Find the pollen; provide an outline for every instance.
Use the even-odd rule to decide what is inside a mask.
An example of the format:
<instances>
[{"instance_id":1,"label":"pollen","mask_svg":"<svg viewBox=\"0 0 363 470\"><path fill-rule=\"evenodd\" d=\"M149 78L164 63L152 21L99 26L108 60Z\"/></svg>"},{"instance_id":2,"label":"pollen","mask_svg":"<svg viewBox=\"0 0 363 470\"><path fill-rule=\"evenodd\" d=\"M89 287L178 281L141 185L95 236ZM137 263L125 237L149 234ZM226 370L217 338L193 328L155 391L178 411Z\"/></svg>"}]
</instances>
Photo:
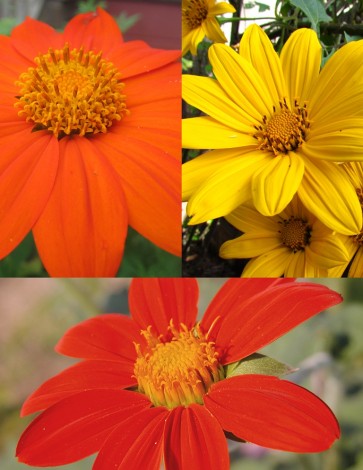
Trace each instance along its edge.
<instances>
[{"instance_id":1,"label":"pollen","mask_svg":"<svg viewBox=\"0 0 363 470\"><path fill-rule=\"evenodd\" d=\"M187 7L183 7L183 19L187 27L191 30L198 28L206 19L208 15L208 5L206 0L189 0Z\"/></svg>"},{"instance_id":2,"label":"pollen","mask_svg":"<svg viewBox=\"0 0 363 470\"><path fill-rule=\"evenodd\" d=\"M279 222L282 226L279 232L281 236L282 243L289 248L295 253L295 252L304 250L306 246L310 243L311 233L311 228L307 222L302 219L292 216L288 219L285 219Z\"/></svg>"},{"instance_id":3,"label":"pollen","mask_svg":"<svg viewBox=\"0 0 363 470\"><path fill-rule=\"evenodd\" d=\"M257 131L253 136L258 140L259 144L258 149L265 150L272 152L276 155L285 154L291 151L297 150L305 141L311 123L308 120L306 103L302 108L295 99L294 109L290 111L285 98L279 102L280 108L278 111L274 106L272 116L269 121L266 116L263 116L261 125L254 126Z\"/></svg>"},{"instance_id":4,"label":"pollen","mask_svg":"<svg viewBox=\"0 0 363 470\"><path fill-rule=\"evenodd\" d=\"M55 135L58 139L71 135L88 136L99 133L106 133L115 121L120 121L128 112L120 74L115 66L110 62L102 59L102 51L97 54L92 51L85 52L83 48L70 50L66 43L62 50L49 49L48 53L40 55L34 59L37 67L32 67L20 75L19 80L15 83L20 89L18 100L15 104L19 115L34 125L33 131L42 130L47 130Z\"/></svg>"},{"instance_id":5,"label":"pollen","mask_svg":"<svg viewBox=\"0 0 363 470\"><path fill-rule=\"evenodd\" d=\"M167 342L162 336L158 337L153 335L150 326L141 332L146 341L146 345L135 344L137 355L137 359L134 366L134 374L138 382L138 391L148 396L154 406L164 406L171 409L177 406L186 406L193 403L203 404L203 397L208 391L212 384L224 378L224 368L219 364L218 355L213 342L209 342L198 324L190 330L183 323L178 331L171 322L169 328L172 337Z\"/></svg>"}]
</instances>

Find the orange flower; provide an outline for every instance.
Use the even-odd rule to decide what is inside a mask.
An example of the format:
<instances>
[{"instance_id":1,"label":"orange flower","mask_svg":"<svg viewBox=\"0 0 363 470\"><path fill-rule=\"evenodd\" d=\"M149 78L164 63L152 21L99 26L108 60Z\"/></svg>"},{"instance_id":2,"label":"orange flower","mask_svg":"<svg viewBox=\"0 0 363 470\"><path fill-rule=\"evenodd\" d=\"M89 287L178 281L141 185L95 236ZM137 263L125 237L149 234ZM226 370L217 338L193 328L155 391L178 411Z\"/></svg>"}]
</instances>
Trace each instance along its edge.
<instances>
[{"instance_id":1,"label":"orange flower","mask_svg":"<svg viewBox=\"0 0 363 470\"><path fill-rule=\"evenodd\" d=\"M46 24L29 18L13 30L11 37L0 36L1 65L0 82L0 259L10 253L31 229L44 266L51 276L115 276L121 261L128 224L154 243L170 253L179 254L180 244L179 214L180 174L179 154L180 150L180 65L175 62L180 52L153 49L141 41L124 43L117 25L111 16L99 8L97 12L78 15L67 24L63 33L59 33Z\"/></svg>"}]
</instances>

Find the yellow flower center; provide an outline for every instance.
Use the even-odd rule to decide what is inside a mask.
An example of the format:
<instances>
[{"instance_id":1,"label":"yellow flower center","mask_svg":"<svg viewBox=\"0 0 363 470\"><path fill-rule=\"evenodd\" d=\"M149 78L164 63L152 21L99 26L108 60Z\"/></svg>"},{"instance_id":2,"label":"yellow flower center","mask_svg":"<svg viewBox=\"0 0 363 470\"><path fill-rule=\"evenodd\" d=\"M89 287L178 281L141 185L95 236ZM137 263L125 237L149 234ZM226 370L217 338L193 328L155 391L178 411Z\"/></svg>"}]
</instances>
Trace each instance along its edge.
<instances>
[{"instance_id":1,"label":"yellow flower center","mask_svg":"<svg viewBox=\"0 0 363 470\"><path fill-rule=\"evenodd\" d=\"M134 373L138 383L138 391L148 396L154 406L164 406L170 409L180 405L185 406L192 403L203 404L203 397L208 391L212 384L224 378L224 371L218 360L218 354L215 350L214 342L210 342L201 330L199 324L190 330L182 324L178 332L171 322L169 327L172 337L170 341L165 341L162 336L157 337L152 334L150 326L141 332L146 340L147 346L143 348L138 344L136 344L137 359L134 366Z\"/></svg>"},{"instance_id":2,"label":"yellow flower center","mask_svg":"<svg viewBox=\"0 0 363 470\"><path fill-rule=\"evenodd\" d=\"M285 219L279 222L282 226L279 232L281 235L281 239L283 244L291 249L294 253L300 250L304 250L307 245L309 244L311 235L311 228L307 222L299 218L295 218L293 215L289 219Z\"/></svg>"},{"instance_id":3,"label":"yellow flower center","mask_svg":"<svg viewBox=\"0 0 363 470\"><path fill-rule=\"evenodd\" d=\"M39 55L34 60L38 67L29 68L27 72L21 74L17 83L20 88L20 95L15 105L19 109L18 114L34 124L34 131L46 129L51 132L59 139L67 135L76 134L82 136L106 132L113 122L121 120L124 115L128 113L123 92L124 85L120 80L120 74L117 69L112 63L101 58L102 52L96 54L91 51L85 53L83 48L70 50L67 43L62 50L54 50L50 48L48 53Z\"/></svg>"},{"instance_id":4,"label":"yellow flower center","mask_svg":"<svg viewBox=\"0 0 363 470\"><path fill-rule=\"evenodd\" d=\"M268 122L267 117L263 115L263 124L255 127L258 132L253 135L259 142L259 149L271 151L276 155L283 154L296 150L305 140L310 124L307 118L307 114L306 103L303 108L299 106L296 100L293 112L288 107L285 99L280 102L280 110L277 111L275 107L273 107L274 114Z\"/></svg>"},{"instance_id":5,"label":"yellow flower center","mask_svg":"<svg viewBox=\"0 0 363 470\"><path fill-rule=\"evenodd\" d=\"M189 0L186 6L183 6L182 11L183 19L188 28L191 30L198 28L208 16L208 3L204 0Z\"/></svg>"}]
</instances>

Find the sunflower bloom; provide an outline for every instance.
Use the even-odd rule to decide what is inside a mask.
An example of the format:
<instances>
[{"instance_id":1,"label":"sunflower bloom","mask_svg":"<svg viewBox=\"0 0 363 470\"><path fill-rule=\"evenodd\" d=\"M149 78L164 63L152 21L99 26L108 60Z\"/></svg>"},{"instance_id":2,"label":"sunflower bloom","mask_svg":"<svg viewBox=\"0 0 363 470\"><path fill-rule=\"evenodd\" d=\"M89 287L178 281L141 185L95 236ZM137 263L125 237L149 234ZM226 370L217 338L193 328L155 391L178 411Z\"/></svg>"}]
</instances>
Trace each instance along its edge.
<instances>
[{"instance_id":1,"label":"sunflower bloom","mask_svg":"<svg viewBox=\"0 0 363 470\"><path fill-rule=\"evenodd\" d=\"M101 8L95 13L79 14L67 24L63 33L58 33L46 24L29 18L14 29L10 37L0 36L1 63L0 88L0 136L1 158L0 181L0 258L5 257L19 244L29 231L33 230L36 245L44 266L51 276L114 276L121 262L128 224L154 243L172 253L179 254L180 236L178 212L180 167L178 159L180 145L179 126L180 66L175 62L179 52L153 49L141 41L124 43L116 22Z\"/></svg>"},{"instance_id":2,"label":"sunflower bloom","mask_svg":"<svg viewBox=\"0 0 363 470\"><path fill-rule=\"evenodd\" d=\"M296 30L285 44L279 58L268 37L258 25L252 25L244 32L238 53L228 46L217 44L209 48L209 58L216 79L207 77L187 76L183 80L183 97L187 102L203 111L207 116L183 120L182 139L184 148L214 149L183 165L183 199L189 201L187 211L193 224L229 214L237 207L252 198L256 209L263 215L272 216L282 212L296 192L305 207L328 227L342 234L351 235L359 231L362 225L362 212L354 188L341 167L333 163L363 160L363 108L361 104L363 93L363 41L349 43L336 52L320 72L321 47L315 32L307 29Z\"/></svg>"},{"instance_id":3,"label":"sunflower bloom","mask_svg":"<svg viewBox=\"0 0 363 470\"><path fill-rule=\"evenodd\" d=\"M225 242L220 249L220 257L225 258L252 258L243 270L242 277L278 277L282 276L291 277L328 277L328 269L346 265L349 259L349 255L345 245L349 237L334 233L325 226L303 207L296 195L283 212L275 216L267 217L260 214L256 209L245 206L239 207L226 217L227 221L245 234L233 240Z\"/></svg>"},{"instance_id":4,"label":"sunflower bloom","mask_svg":"<svg viewBox=\"0 0 363 470\"><path fill-rule=\"evenodd\" d=\"M212 301L201 321L197 322L198 285L194 279L137 279L132 282L129 293L131 318L116 314L105 314L85 321L71 328L55 347L61 354L84 359L46 382L27 399L22 408L22 415L44 410L24 432L18 443L17 454L19 460L30 465L43 466L63 465L99 452L92 469L124 468L158 470L163 458L166 469L192 469L229 470L229 460L224 431L238 438L272 448L295 452L320 452L329 448L340 435L339 426L331 410L317 397L300 386L278 378L278 374L265 375L262 371L256 373L246 372L243 359L250 357L258 349L268 344L320 311L341 302L341 296L324 286L310 283L297 283L290 279L260 280L232 279L225 284Z\"/></svg>"},{"instance_id":5,"label":"sunflower bloom","mask_svg":"<svg viewBox=\"0 0 363 470\"><path fill-rule=\"evenodd\" d=\"M182 0L182 55L184 55L190 50L192 54L196 55L198 44L203 40L205 36L213 42L220 43L225 43L227 40L215 16L235 12L235 8L227 2L216 2L216 0Z\"/></svg>"}]
</instances>

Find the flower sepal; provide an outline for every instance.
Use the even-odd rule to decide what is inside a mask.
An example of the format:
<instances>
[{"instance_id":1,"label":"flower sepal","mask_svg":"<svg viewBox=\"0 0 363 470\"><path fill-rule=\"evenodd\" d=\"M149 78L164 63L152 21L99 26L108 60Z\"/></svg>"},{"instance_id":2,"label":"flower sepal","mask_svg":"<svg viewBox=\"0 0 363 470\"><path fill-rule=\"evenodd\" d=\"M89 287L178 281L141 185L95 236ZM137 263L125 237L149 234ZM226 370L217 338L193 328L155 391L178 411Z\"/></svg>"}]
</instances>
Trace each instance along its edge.
<instances>
[{"instance_id":1,"label":"flower sepal","mask_svg":"<svg viewBox=\"0 0 363 470\"><path fill-rule=\"evenodd\" d=\"M298 370L288 365L270 357L259 353L254 353L243 359L227 365L224 367L226 378L234 377L239 375L252 374L266 375L280 377Z\"/></svg>"}]
</instances>

